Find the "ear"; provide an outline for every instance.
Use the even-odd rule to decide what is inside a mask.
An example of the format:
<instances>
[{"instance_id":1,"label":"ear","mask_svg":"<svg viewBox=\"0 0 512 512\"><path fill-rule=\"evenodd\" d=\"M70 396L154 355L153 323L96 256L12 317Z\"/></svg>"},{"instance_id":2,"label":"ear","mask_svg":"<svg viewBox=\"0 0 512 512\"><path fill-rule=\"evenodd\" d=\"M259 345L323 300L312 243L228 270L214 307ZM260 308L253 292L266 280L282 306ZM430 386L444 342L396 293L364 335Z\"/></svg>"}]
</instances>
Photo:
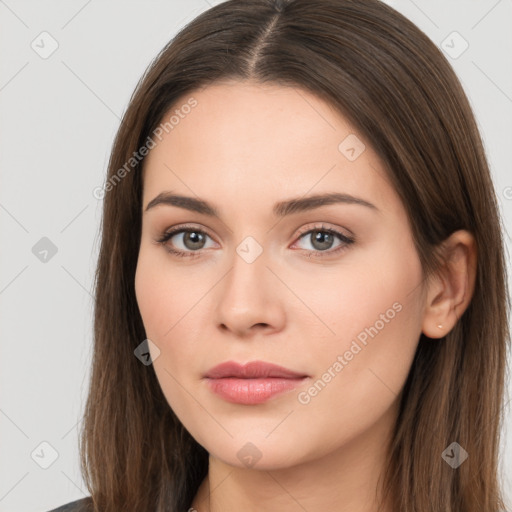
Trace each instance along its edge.
<instances>
[{"instance_id":1,"label":"ear","mask_svg":"<svg viewBox=\"0 0 512 512\"><path fill-rule=\"evenodd\" d=\"M473 236L469 231L460 230L453 233L439 247L443 263L438 272L429 279L428 283L422 327L422 332L430 338L442 338L453 328L470 303L474 290L476 275L477 247Z\"/></svg>"}]
</instances>

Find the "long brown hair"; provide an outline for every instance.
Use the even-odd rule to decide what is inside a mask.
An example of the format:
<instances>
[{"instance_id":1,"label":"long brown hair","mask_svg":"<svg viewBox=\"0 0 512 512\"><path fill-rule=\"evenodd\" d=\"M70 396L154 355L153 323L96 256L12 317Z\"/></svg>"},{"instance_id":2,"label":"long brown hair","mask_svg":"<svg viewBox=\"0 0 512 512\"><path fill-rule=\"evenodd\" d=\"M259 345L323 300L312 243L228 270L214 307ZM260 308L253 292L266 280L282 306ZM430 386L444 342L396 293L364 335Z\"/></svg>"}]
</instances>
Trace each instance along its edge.
<instances>
[{"instance_id":1,"label":"long brown hair","mask_svg":"<svg viewBox=\"0 0 512 512\"><path fill-rule=\"evenodd\" d=\"M475 237L478 253L476 281L472 302L451 331L440 341L422 336L405 385L389 454L389 465L385 475L385 488L394 498L394 511L498 512L504 505L498 481L498 457L509 334L507 320L509 305L500 217L484 149L468 100L451 66L427 36L401 14L377 0L230 0L207 10L183 28L158 55L139 82L124 115L112 150L104 192L101 244L95 284L94 359L80 442L82 470L96 511L186 511L208 471L208 453L188 433L167 403L151 365L142 365L133 352L146 337L135 296L134 282L141 232L143 158L136 158L172 107L216 80L232 79L304 88L332 105L358 129L380 156L409 216L412 232L425 277L440 267L435 248L455 230L468 229ZM456 470L443 460L442 453L455 441L470 455Z\"/></svg>"}]
</instances>

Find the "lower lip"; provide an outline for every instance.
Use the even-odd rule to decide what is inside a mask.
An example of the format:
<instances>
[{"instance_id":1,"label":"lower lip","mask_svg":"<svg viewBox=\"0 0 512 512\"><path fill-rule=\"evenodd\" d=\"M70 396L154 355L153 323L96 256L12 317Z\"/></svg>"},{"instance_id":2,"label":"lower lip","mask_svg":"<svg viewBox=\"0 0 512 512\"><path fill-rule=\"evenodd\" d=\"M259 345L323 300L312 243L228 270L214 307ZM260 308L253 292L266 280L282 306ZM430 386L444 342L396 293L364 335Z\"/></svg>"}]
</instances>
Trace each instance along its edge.
<instances>
[{"instance_id":1,"label":"lower lip","mask_svg":"<svg viewBox=\"0 0 512 512\"><path fill-rule=\"evenodd\" d=\"M302 378L218 378L214 379L210 378L206 379L211 390L227 401L240 404L251 405L262 403L273 397L286 391L290 391L303 383L308 377Z\"/></svg>"}]
</instances>

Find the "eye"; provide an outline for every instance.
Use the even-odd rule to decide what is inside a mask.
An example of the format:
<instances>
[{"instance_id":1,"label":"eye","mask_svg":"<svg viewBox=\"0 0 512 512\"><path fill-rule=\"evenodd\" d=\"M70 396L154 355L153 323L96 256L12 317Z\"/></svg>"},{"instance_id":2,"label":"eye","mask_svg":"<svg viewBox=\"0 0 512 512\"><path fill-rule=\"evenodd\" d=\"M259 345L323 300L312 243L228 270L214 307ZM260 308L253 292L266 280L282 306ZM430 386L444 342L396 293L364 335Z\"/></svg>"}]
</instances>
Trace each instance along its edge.
<instances>
[{"instance_id":1,"label":"eye","mask_svg":"<svg viewBox=\"0 0 512 512\"><path fill-rule=\"evenodd\" d=\"M166 250L171 253L180 257L195 257L200 255L199 251L205 248L205 242L207 238L212 238L204 231L194 227L180 226L166 231L156 242L165 246ZM177 240L171 244L167 244L172 239L176 239ZM178 244L178 249L172 247L176 247L176 243Z\"/></svg>"},{"instance_id":2,"label":"eye","mask_svg":"<svg viewBox=\"0 0 512 512\"><path fill-rule=\"evenodd\" d=\"M323 257L324 255L331 255L347 249L350 244L354 243L355 239L340 232L338 230L321 225L313 228L301 233L299 240L309 240L314 250L306 249L308 257L312 256L317 257ZM331 249L335 242L337 238L339 242L335 249Z\"/></svg>"}]
</instances>

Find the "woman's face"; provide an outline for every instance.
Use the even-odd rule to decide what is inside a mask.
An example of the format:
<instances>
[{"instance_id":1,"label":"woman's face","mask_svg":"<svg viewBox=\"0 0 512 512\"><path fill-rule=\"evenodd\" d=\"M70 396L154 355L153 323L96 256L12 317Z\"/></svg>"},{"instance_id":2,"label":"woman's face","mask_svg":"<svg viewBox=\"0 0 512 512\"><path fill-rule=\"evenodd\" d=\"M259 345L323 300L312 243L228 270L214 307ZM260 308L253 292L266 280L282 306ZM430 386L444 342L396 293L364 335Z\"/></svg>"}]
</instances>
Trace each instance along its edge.
<instances>
[{"instance_id":1,"label":"woman's face","mask_svg":"<svg viewBox=\"0 0 512 512\"><path fill-rule=\"evenodd\" d=\"M344 118L317 97L301 89L223 81L182 98L173 109L174 120L153 139L155 144L145 161L142 235L135 283L137 299L154 360L153 367L167 401L190 434L213 455L230 465L263 468L287 467L353 446L359 441L380 446L395 417L399 395L409 371L421 331L424 297L421 268L404 208L386 176L381 162L366 140ZM294 379L205 379L209 369L228 360L243 364L254 360L277 364L305 377ZM160 194L183 196L191 200L176 199L146 207ZM164 243L156 243L171 229L180 229ZM335 194L339 200L326 201L309 198ZM207 203L217 216L204 207L191 209L199 201ZM265 394L267 390L286 388L278 394ZM213 392L212 382L228 394ZM172 254L169 249L185 252L185 257Z\"/></svg>"}]
</instances>

